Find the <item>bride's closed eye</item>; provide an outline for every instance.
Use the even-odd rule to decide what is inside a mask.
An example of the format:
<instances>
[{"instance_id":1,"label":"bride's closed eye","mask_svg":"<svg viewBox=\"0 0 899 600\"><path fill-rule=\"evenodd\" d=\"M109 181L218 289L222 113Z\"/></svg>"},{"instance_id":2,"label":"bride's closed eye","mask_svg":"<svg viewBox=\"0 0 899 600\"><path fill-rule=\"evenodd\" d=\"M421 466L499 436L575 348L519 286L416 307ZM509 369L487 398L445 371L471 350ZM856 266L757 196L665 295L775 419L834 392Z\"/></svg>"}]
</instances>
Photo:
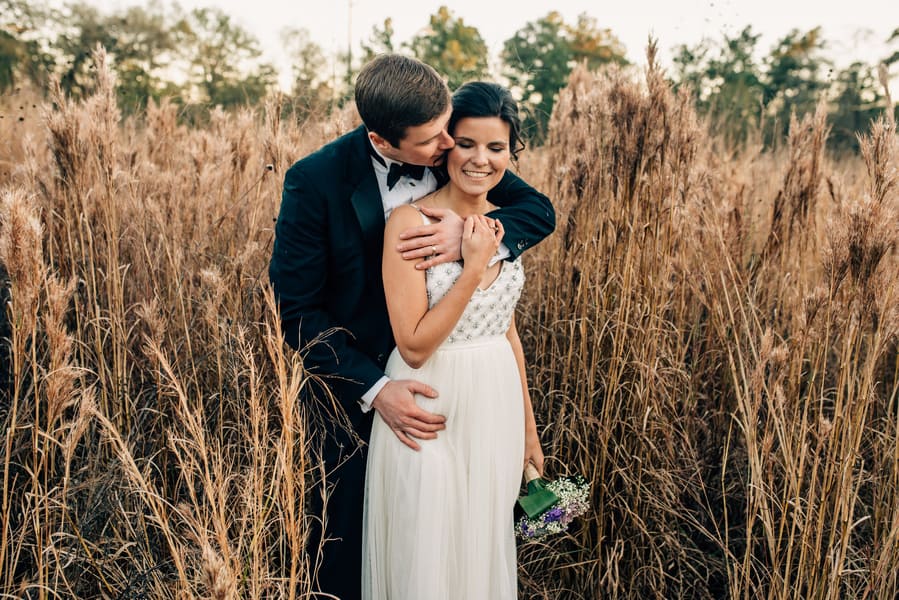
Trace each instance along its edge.
<instances>
[{"instance_id":1,"label":"bride's closed eye","mask_svg":"<svg viewBox=\"0 0 899 600\"><path fill-rule=\"evenodd\" d=\"M465 138L460 138L455 140L455 147L463 149L473 148L476 144L472 141ZM500 142L495 142L487 145L490 151L497 153L503 152L507 150L508 146L507 144Z\"/></svg>"}]
</instances>

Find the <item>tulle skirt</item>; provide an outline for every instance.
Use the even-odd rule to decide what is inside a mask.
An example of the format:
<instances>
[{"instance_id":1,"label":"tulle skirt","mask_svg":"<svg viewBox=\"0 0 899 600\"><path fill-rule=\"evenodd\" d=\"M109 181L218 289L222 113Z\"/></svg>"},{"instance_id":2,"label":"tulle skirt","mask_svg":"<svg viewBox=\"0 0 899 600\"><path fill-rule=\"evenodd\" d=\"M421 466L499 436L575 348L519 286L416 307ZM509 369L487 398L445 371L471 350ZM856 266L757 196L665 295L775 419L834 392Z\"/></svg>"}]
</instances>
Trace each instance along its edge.
<instances>
[{"instance_id":1,"label":"tulle skirt","mask_svg":"<svg viewBox=\"0 0 899 600\"><path fill-rule=\"evenodd\" d=\"M418 404L428 411L446 416L446 430L439 432L436 440L419 441L422 450L416 452L405 446L376 414L371 437L366 478L363 541L363 600L501 600L517 598L516 553L513 526L513 509L521 483L524 449L524 415L520 373L511 347L504 335L441 346L419 370L407 366L395 349L388 362L387 373L393 379L414 379L429 384L440 393L437 399L418 397Z\"/></svg>"}]
</instances>

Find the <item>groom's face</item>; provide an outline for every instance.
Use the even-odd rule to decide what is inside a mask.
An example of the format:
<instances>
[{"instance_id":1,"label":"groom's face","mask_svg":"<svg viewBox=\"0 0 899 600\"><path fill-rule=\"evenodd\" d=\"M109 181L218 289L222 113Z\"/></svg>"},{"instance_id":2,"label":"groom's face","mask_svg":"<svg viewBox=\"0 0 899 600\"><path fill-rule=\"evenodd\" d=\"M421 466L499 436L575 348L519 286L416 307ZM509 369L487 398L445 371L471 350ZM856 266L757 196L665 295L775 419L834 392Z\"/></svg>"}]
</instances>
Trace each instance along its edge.
<instances>
[{"instance_id":1,"label":"groom's face","mask_svg":"<svg viewBox=\"0 0 899 600\"><path fill-rule=\"evenodd\" d=\"M433 120L421 125L409 127L404 138L400 140L398 148L385 142L386 148L379 145L378 149L384 156L397 161L417 165L432 166L441 159L445 151L454 146L454 139L448 135L446 128L451 114L451 106L448 106L446 111L441 115Z\"/></svg>"}]
</instances>

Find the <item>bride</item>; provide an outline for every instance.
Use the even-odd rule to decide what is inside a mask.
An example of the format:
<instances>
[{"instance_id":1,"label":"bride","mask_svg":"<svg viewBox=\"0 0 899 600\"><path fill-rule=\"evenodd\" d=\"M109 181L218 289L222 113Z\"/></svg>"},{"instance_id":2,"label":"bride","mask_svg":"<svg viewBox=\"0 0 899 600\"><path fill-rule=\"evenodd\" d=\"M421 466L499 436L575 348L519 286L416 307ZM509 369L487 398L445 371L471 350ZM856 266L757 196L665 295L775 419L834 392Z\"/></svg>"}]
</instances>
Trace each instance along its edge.
<instances>
[{"instance_id":1,"label":"bride","mask_svg":"<svg viewBox=\"0 0 899 600\"><path fill-rule=\"evenodd\" d=\"M387 364L390 378L423 380L440 392L437 400L428 400L428 409L446 417L446 430L435 439L421 441L418 453L410 449L376 415L370 443L366 481L363 535L363 598L367 600L503 600L517 597L516 559L512 516L524 466L530 461L542 472L543 458L526 381L523 349L515 325L514 310L525 279L520 259L492 261L503 237L503 224L484 215L496 208L488 202L487 192L500 182L510 161L520 149L518 107L506 88L492 83L476 82L463 85L453 96L453 109L448 130L456 143L444 160L449 183L416 203L395 209L386 224L383 275L388 311L397 346ZM400 232L429 221L418 209L422 206L452 210L464 219L461 263L445 263L422 272L394 251Z\"/></svg>"}]
</instances>

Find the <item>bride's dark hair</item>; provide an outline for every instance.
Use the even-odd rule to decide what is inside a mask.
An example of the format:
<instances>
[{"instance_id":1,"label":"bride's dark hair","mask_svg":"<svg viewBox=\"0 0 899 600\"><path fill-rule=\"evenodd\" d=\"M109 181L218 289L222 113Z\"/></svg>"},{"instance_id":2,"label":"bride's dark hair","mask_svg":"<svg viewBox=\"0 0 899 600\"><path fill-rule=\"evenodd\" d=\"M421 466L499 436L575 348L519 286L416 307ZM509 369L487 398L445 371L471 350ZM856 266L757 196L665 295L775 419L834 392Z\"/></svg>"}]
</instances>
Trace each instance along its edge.
<instances>
[{"instance_id":1,"label":"bride's dark hair","mask_svg":"<svg viewBox=\"0 0 899 600\"><path fill-rule=\"evenodd\" d=\"M521 123L517 104L509 90L498 84L490 82L475 81L464 84L452 94L452 112L447 128L449 135L453 134L456 124L463 118L497 117L509 124L510 130L509 148L513 159L516 159L519 152L524 149L524 144L521 138Z\"/></svg>"}]
</instances>

